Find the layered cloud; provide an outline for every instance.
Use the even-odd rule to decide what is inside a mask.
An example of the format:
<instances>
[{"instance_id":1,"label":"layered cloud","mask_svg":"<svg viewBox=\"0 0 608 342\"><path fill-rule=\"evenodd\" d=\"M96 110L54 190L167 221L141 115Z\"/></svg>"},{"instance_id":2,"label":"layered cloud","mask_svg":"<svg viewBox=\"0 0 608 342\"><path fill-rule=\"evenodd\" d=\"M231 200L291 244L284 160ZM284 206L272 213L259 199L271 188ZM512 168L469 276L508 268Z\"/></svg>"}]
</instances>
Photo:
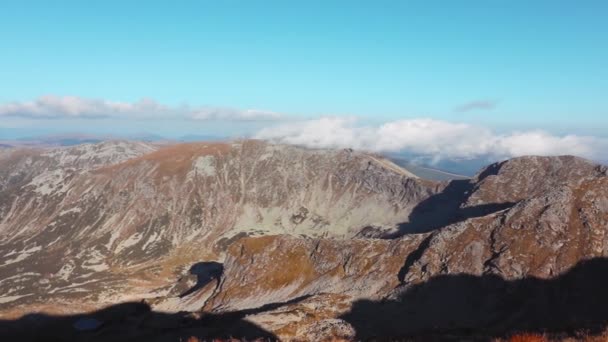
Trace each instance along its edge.
<instances>
[{"instance_id":1,"label":"layered cloud","mask_svg":"<svg viewBox=\"0 0 608 342\"><path fill-rule=\"evenodd\" d=\"M365 125L357 117L322 117L314 119L295 121L287 116L273 112L249 109L244 110L224 107L198 107L165 105L150 99L144 99L133 102L123 102L68 96L44 96L34 100L0 104L0 117L11 117L37 119L103 118L124 119L156 119L211 120L232 122L241 121L269 121L265 128L253 134L255 138L316 148L351 148L379 152L405 152L433 157L437 159L470 158L489 157L493 159L527 155L554 155L571 154L601 161L608 161L608 139L599 137L575 135L556 135L540 130L520 131L500 134L486 127L464 123L457 123L432 119L415 119L391 121L380 125ZM458 107L459 112L479 109L490 109L497 104L491 101L475 101Z\"/></svg>"},{"instance_id":2,"label":"layered cloud","mask_svg":"<svg viewBox=\"0 0 608 342\"><path fill-rule=\"evenodd\" d=\"M257 110L253 109L241 110L230 108L225 108L203 107L204 108L199 108L192 111L190 117L197 120L206 120L247 121L268 121L279 120L284 117L282 114L268 111Z\"/></svg>"},{"instance_id":3,"label":"layered cloud","mask_svg":"<svg viewBox=\"0 0 608 342\"><path fill-rule=\"evenodd\" d=\"M0 117L18 117L34 119L45 119L78 118L82 119L93 118L141 119L150 118L160 119L165 118L179 118L197 120L224 120L239 121L278 120L282 115L272 112L249 109L243 110L231 108L171 106L161 104L151 99L143 99L133 102L123 102L94 99L71 96L58 96L51 95L40 97L31 101L5 103L0 105Z\"/></svg>"},{"instance_id":4,"label":"layered cloud","mask_svg":"<svg viewBox=\"0 0 608 342\"><path fill-rule=\"evenodd\" d=\"M455 108L455 111L460 112L467 112L479 110L491 110L495 108L498 104L498 101L494 100L476 100L474 101L468 102L460 105Z\"/></svg>"},{"instance_id":5,"label":"layered cloud","mask_svg":"<svg viewBox=\"0 0 608 342\"><path fill-rule=\"evenodd\" d=\"M597 160L607 160L608 139L588 136L567 135L559 136L538 130L515 132L507 134L499 134L486 127L431 119L416 119L391 121L378 126L363 125L355 118L325 117L312 120L279 124L260 130L254 137L276 142L301 145L314 148L352 148L378 152L405 152L433 156L438 159L491 157L496 158L505 158L526 155L556 155L571 154Z\"/></svg>"}]
</instances>

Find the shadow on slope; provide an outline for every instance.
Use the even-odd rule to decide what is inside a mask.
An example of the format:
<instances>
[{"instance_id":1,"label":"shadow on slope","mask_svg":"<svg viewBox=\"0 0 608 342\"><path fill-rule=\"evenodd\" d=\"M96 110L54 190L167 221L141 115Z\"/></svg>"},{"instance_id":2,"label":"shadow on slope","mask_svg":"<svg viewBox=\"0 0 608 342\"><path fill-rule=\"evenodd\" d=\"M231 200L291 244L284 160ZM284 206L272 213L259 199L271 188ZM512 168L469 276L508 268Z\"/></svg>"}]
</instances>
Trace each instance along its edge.
<instances>
[{"instance_id":1,"label":"shadow on slope","mask_svg":"<svg viewBox=\"0 0 608 342\"><path fill-rule=\"evenodd\" d=\"M197 281L195 285L191 288L185 292L178 297L182 298L197 291L205 286L209 283L214 280L219 280L223 273L224 269L223 264L216 262L210 261L212 262L202 262L196 263L190 267L189 274L197 276Z\"/></svg>"},{"instance_id":2,"label":"shadow on slope","mask_svg":"<svg viewBox=\"0 0 608 342\"><path fill-rule=\"evenodd\" d=\"M152 311L148 304L131 302L111 306L91 313L62 316L54 316L42 314L30 314L16 320L0 320L0 341L38 341L42 342L67 341L147 341L186 341L193 336L203 340L224 339L233 338L249 341L274 341L278 339L273 334L244 319L248 315L272 309L289 303L278 303L256 309L222 314L203 314L199 319L189 313L183 313L171 314Z\"/></svg>"},{"instance_id":3,"label":"shadow on slope","mask_svg":"<svg viewBox=\"0 0 608 342\"><path fill-rule=\"evenodd\" d=\"M468 180L452 180L442 192L432 196L418 204L413 210L409 217L409 221L399 224L398 231L385 237L386 238L395 238L407 234L423 233L431 231L471 218L484 216L494 212L512 207L515 203L494 203L481 205L473 207L461 208L461 205L465 203L474 187L474 184Z\"/></svg>"},{"instance_id":4,"label":"shadow on slope","mask_svg":"<svg viewBox=\"0 0 608 342\"><path fill-rule=\"evenodd\" d=\"M442 340L451 335L455 338L476 337L482 340L491 337L502 337L518 332L537 332L571 336L576 332L585 331L589 334L596 335L602 332L608 321L608 258L598 258L581 262L563 275L552 279L527 278L509 282L495 275L476 276L466 275L444 275L433 278L427 282L407 287L397 300L372 301L364 300L355 302L351 311L340 317L355 327L358 339L379 339L398 338L431 339L435 337Z\"/></svg>"}]
</instances>

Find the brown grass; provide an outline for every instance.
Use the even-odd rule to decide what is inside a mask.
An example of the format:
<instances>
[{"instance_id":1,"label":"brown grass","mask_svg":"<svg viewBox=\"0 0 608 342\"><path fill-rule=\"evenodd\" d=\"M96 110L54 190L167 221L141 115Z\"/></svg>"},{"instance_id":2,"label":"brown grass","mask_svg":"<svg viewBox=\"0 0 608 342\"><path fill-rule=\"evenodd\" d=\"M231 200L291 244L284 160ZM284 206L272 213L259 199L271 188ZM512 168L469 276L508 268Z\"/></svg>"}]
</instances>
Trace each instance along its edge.
<instances>
[{"instance_id":1,"label":"brown grass","mask_svg":"<svg viewBox=\"0 0 608 342\"><path fill-rule=\"evenodd\" d=\"M604 331L602 334L598 335L591 335L591 334L587 332L583 332L579 333L576 339L577 341L590 342L608 342L608 331Z\"/></svg>"},{"instance_id":2,"label":"brown grass","mask_svg":"<svg viewBox=\"0 0 608 342\"><path fill-rule=\"evenodd\" d=\"M184 176L191 169L194 158L199 156L208 155L213 155L217 156L228 153L231 149L231 145L226 143L186 143L182 144L177 144L168 146L136 158L130 159L122 163L101 168L97 171L110 175L125 168L145 162L152 162L158 165L156 176L157 180L165 176Z\"/></svg>"},{"instance_id":3,"label":"brown grass","mask_svg":"<svg viewBox=\"0 0 608 342\"><path fill-rule=\"evenodd\" d=\"M521 334L517 334L510 337L508 341L511 342L547 342L549 341L545 336L541 334L531 333L523 333Z\"/></svg>"},{"instance_id":4,"label":"brown grass","mask_svg":"<svg viewBox=\"0 0 608 342\"><path fill-rule=\"evenodd\" d=\"M246 342L246 340L242 340L240 339L233 338L223 339L216 338L208 341L215 342ZM185 342L205 342L208 340L202 340L197 337L193 336L189 337ZM247 340L248 341L254 342L261 341L268 341L264 339L257 339L255 340Z\"/></svg>"}]
</instances>

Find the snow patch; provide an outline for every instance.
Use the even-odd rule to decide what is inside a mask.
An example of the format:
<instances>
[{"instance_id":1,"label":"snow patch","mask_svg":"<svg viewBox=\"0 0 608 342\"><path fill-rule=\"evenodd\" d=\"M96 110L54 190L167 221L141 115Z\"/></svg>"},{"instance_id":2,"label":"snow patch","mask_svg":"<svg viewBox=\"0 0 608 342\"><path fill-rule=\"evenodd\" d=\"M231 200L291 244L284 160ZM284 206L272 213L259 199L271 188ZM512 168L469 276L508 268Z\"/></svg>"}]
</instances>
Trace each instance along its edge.
<instances>
[{"instance_id":1,"label":"snow patch","mask_svg":"<svg viewBox=\"0 0 608 342\"><path fill-rule=\"evenodd\" d=\"M25 187L30 186L34 187L33 191L39 194L44 195L49 195L53 193L64 193L66 190L66 184L64 184L64 180L66 177L64 170L60 169L44 172L36 177Z\"/></svg>"},{"instance_id":2,"label":"snow patch","mask_svg":"<svg viewBox=\"0 0 608 342\"><path fill-rule=\"evenodd\" d=\"M160 241L161 234L155 231L154 231L147 240L142 247L143 252L144 251L146 250L148 246L152 246Z\"/></svg>"},{"instance_id":3,"label":"snow patch","mask_svg":"<svg viewBox=\"0 0 608 342\"><path fill-rule=\"evenodd\" d=\"M193 168L196 174L207 177L216 175L216 166L215 168L216 161L214 156L209 155L203 156L196 159L193 164Z\"/></svg>"},{"instance_id":4,"label":"snow patch","mask_svg":"<svg viewBox=\"0 0 608 342\"><path fill-rule=\"evenodd\" d=\"M32 278L30 277L40 276L40 273L32 272L27 272L25 273L19 274L8 277L0 280L0 284L1 284L10 280L16 280L12 282L14 283L15 282L23 281L23 279Z\"/></svg>"},{"instance_id":5,"label":"snow patch","mask_svg":"<svg viewBox=\"0 0 608 342\"><path fill-rule=\"evenodd\" d=\"M67 262L69 263L64 264L58 273L59 278L66 281L68 280L71 274L75 267L72 261Z\"/></svg>"},{"instance_id":6,"label":"snow patch","mask_svg":"<svg viewBox=\"0 0 608 342\"><path fill-rule=\"evenodd\" d=\"M88 256L88 260L85 261L82 266L83 268L97 272L105 271L105 270L109 269L109 267L104 261L105 257L104 256L101 252L97 250L93 250Z\"/></svg>"},{"instance_id":7,"label":"snow patch","mask_svg":"<svg viewBox=\"0 0 608 342\"><path fill-rule=\"evenodd\" d=\"M125 249L133 246L140 242L142 240L143 236L141 233L137 233L132 235L124 241L120 242L116 248L116 253L120 253L121 251Z\"/></svg>"},{"instance_id":8,"label":"snow patch","mask_svg":"<svg viewBox=\"0 0 608 342\"><path fill-rule=\"evenodd\" d=\"M126 160L140 156L147 153L153 152L156 148L150 145L139 142L113 141L94 144L83 144L81 145L55 149L43 155L58 160L59 167L74 166L89 168L95 167L101 165L107 165L119 163Z\"/></svg>"},{"instance_id":9,"label":"snow patch","mask_svg":"<svg viewBox=\"0 0 608 342\"><path fill-rule=\"evenodd\" d=\"M25 295L19 295L3 297L0 297L0 304L4 304L7 303L12 302L21 298L32 295L33 294L27 294Z\"/></svg>"},{"instance_id":10,"label":"snow patch","mask_svg":"<svg viewBox=\"0 0 608 342\"><path fill-rule=\"evenodd\" d=\"M73 208L61 211L59 214L59 216L61 216L72 213L79 213L83 210L82 209L78 207L75 207Z\"/></svg>"},{"instance_id":11,"label":"snow patch","mask_svg":"<svg viewBox=\"0 0 608 342\"><path fill-rule=\"evenodd\" d=\"M26 259L36 252L41 250L43 248L40 246L37 246L14 253L12 252L8 254L11 255L17 254L17 256L13 259L6 260L4 263L4 266L22 261Z\"/></svg>"}]
</instances>

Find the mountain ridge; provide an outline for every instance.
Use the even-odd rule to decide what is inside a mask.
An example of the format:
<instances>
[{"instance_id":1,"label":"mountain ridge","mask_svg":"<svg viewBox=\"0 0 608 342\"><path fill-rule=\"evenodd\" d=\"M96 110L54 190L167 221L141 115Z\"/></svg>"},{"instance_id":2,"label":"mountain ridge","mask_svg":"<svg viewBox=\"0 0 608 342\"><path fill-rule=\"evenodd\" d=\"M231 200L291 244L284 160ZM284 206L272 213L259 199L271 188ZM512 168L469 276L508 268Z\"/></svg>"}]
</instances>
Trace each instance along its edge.
<instances>
[{"instance_id":1,"label":"mountain ridge","mask_svg":"<svg viewBox=\"0 0 608 342\"><path fill-rule=\"evenodd\" d=\"M357 327L345 320L347 312L362 300L398 301L413 287L446 275L499 276L507 282L527 277L550 279L564 273L582 260L608 256L608 168L573 156L516 158L487 166L470 179L436 182L418 178L377 155L349 150L312 150L248 140L228 143L198 143L161 146L147 143L115 142L51 150L17 149L0 153L0 274L0 315L11 318L30 311L72 313L76 307L97 308L122 301L145 300L155 311L212 313L239 312L289 302L280 308L257 311L246 319L286 340L299 336L315 340L334 330L350 338L358 336ZM402 333L423 333L414 329ZM506 317L516 313L505 310Z\"/></svg>"}]
</instances>

